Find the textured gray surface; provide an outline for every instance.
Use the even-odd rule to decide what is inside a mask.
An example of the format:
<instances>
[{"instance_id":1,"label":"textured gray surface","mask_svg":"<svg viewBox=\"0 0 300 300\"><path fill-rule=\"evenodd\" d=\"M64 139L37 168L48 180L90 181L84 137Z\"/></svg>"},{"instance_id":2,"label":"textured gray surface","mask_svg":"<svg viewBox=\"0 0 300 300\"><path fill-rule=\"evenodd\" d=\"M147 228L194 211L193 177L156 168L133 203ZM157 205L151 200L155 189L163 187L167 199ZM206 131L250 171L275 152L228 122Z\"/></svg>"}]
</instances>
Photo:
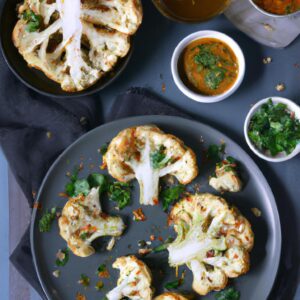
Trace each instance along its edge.
<instances>
[{"instance_id":1,"label":"textured gray surface","mask_svg":"<svg viewBox=\"0 0 300 300\"><path fill-rule=\"evenodd\" d=\"M300 179L299 175L300 155L290 161L278 164L267 163L256 157L247 146L243 136L243 122L252 104L259 100L269 96L278 95L289 98L300 104L300 66L300 42L299 38L288 47L282 50L269 48L259 44L240 32L222 16L205 23L195 25L175 23L164 18L156 12L150 1L144 1L145 15L143 24L135 39L135 48L131 62L120 78L104 91L99 94L105 112L109 110L114 99L117 94L132 86L143 86L148 87L163 98L167 102L181 108L192 115L198 120L213 126L228 135L241 145L254 159L266 177L274 193L280 214L283 234L283 247L282 265L279 278L273 294L272 299L296 299L295 291L300 279L299 269L300 255L300 203L299 199ZM233 37L240 45L245 54L246 62L246 75L243 83L237 92L227 100L214 104L200 104L188 99L180 93L173 82L170 70L170 61L173 49L182 38L195 31L203 29L219 30ZM286 90L280 93L276 91L275 87L280 81L286 84ZM271 64L265 66L261 60L267 56L271 56L273 60ZM161 92L163 82L166 87L165 93Z\"/></svg>"},{"instance_id":2,"label":"textured gray surface","mask_svg":"<svg viewBox=\"0 0 300 300\"><path fill-rule=\"evenodd\" d=\"M280 257L281 237L279 218L273 195L260 171L244 151L223 134L197 122L181 118L166 116L144 116L116 121L98 128L87 134L76 142L60 156L51 168L43 183L37 198L44 210L53 207L62 207L66 201L57 195L62 191L68 179L65 174L81 161L84 167L79 176L84 179L92 172L97 172L100 161L98 150L107 141L111 140L118 132L127 127L146 124L155 124L168 133L174 134L180 138L196 152L198 163L200 167L199 175L190 186L190 189L195 182L199 185L202 192L217 192L208 186L208 178L214 170L214 163L203 163L201 156L209 144L219 144L222 139L226 144L226 153L236 158L240 163L240 169L244 184L244 188L241 192L233 194L227 193L223 195L229 203L236 205L251 223L255 236L255 245L251 253L251 271L246 275L234 280L234 284L241 293L241 300L266 299L274 282ZM113 288L119 273L111 268L111 264L119 256L130 254L137 254L138 250L137 244L139 240L149 240L149 235L162 236L165 240L169 235L175 236L171 228L167 226L167 214L163 212L160 205L143 207L147 220L139 223L132 221L132 210L140 207L139 200L139 189L136 182L134 182L131 205L120 211L114 211L114 205L104 197L101 202L104 212L114 213L122 216L127 228L119 241L111 252L101 251L106 245L102 239L98 240L98 250L96 254L86 258L81 258L70 254L70 260L67 265L61 268L61 276L57 279L50 275L54 269L55 253L61 248L65 247L65 242L58 234L57 224L53 225L50 233L40 233L38 229L38 221L42 215L42 211L34 210L31 234L32 247L34 258L44 290L49 299L73 299L77 291L83 292L90 299L103 298L106 292ZM162 292L164 284L175 279L175 270L169 267L167 252L150 254L143 258L152 271L156 295ZM111 279L104 280L105 287L98 293L93 287L84 289L76 284L82 273L89 276L93 286L97 280L95 273L98 265L105 263L111 275ZM184 266L179 268L179 273L186 271L184 284L179 290L191 292L192 273ZM251 211L251 207L258 207L262 212L263 217L259 218L255 217ZM205 299L215 299L214 294L210 293ZM155 240L154 246L161 244ZM201 298L195 295L195 300ZM90 168L91 163L94 167Z\"/></svg>"}]
</instances>

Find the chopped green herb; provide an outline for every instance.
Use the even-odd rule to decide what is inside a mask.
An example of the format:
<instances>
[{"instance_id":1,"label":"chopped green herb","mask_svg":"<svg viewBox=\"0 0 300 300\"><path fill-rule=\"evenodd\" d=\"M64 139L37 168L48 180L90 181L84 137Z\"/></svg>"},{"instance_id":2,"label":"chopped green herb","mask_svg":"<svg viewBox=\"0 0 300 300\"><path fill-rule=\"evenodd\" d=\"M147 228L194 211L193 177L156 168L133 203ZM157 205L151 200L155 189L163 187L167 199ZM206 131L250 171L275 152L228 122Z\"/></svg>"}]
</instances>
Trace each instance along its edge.
<instances>
[{"instance_id":1,"label":"chopped green herb","mask_svg":"<svg viewBox=\"0 0 300 300\"><path fill-rule=\"evenodd\" d=\"M80 275L80 280L77 282L86 288L87 287L90 285L90 279L87 275L83 274Z\"/></svg>"},{"instance_id":2,"label":"chopped green herb","mask_svg":"<svg viewBox=\"0 0 300 300\"><path fill-rule=\"evenodd\" d=\"M80 194L82 194L86 196L90 191L90 186L87 180L85 179L79 179L74 182L74 195L76 196Z\"/></svg>"},{"instance_id":3,"label":"chopped green herb","mask_svg":"<svg viewBox=\"0 0 300 300\"><path fill-rule=\"evenodd\" d=\"M216 300L239 300L240 298L240 292L238 291L233 287L229 287L215 294L215 296Z\"/></svg>"},{"instance_id":4,"label":"chopped green herb","mask_svg":"<svg viewBox=\"0 0 300 300\"><path fill-rule=\"evenodd\" d=\"M221 82L225 79L226 69L218 67L215 67L215 68L208 70L205 76L205 83L210 89L214 90L218 88Z\"/></svg>"},{"instance_id":5,"label":"chopped green herb","mask_svg":"<svg viewBox=\"0 0 300 300\"><path fill-rule=\"evenodd\" d=\"M176 289L183 284L184 281L183 278L180 278L176 280L171 282L166 283L164 286L165 289L170 290Z\"/></svg>"},{"instance_id":6,"label":"chopped green herb","mask_svg":"<svg viewBox=\"0 0 300 300\"><path fill-rule=\"evenodd\" d=\"M57 258L55 262L57 266L65 266L69 259L69 249L67 248L60 250L59 251L57 254Z\"/></svg>"},{"instance_id":7,"label":"chopped green herb","mask_svg":"<svg viewBox=\"0 0 300 300\"><path fill-rule=\"evenodd\" d=\"M88 237L88 233L86 232L82 232L84 233L80 234L80 238L83 240L86 240Z\"/></svg>"},{"instance_id":8,"label":"chopped green herb","mask_svg":"<svg viewBox=\"0 0 300 300\"><path fill-rule=\"evenodd\" d=\"M118 182L114 182L109 184L108 191L109 199L112 201L117 202L118 208L121 209L122 209L128 205L129 205L131 196L131 185L128 183Z\"/></svg>"},{"instance_id":9,"label":"chopped green herb","mask_svg":"<svg viewBox=\"0 0 300 300\"><path fill-rule=\"evenodd\" d=\"M42 16L38 15L36 15L33 11L29 10L27 10L23 12L22 17L27 23L26 27L26 31L30 32L34 32L38 30L41 27L42 23Z\"/></svg>"},{"instance_id":10,"label":"chopped green herb","mask_svg":"<svg viewBox=\"0 0 300 300\"><path fill-rule=\"evenodd\" d=\"M107 143L103 145L102 145L100 149L100 153L103 155L105 155L106 151L107 153L108 147L108 143Z\"/></svg>"},{"instance_id":11,"label":"chopped green herb","mask_svg":"<svg viewBox=\"0 0 300 300\"><path fill-rule=\"evenodd\" d=\"M166 150L165 146L161 145L158 149L151 153L150 157L151 161L151 163L154 169L160 169L166 166L170 160L171 159L167 158L165 151Z\"/></svg>"},{"instance_id":12,"label":"chopped green herb","mask_svg":"<svg viewBox=\"0 0 300 300\"><path fill-rule=\"evenodd\" d=\"M55 220L56 214L56 209L55 207L51 209L50 212L48 212L44 213L44 214L39 221L39 231L42 232L48 232L50 231L52 222Z\"/></svg>"},{"instance_id":13,"label":"chopped green herb","mask_svg":"<svg viewBox=\"0 0 300 300\"><path fill-rule=\"evenodd\" d=\"M282 151L289 155L295 148L300 141L300 121L295 118L294 112L289 111L286 105L282 103L274 104L271 97L268 102L263 104L257 112L251 118L248 130L248 135L250 139L259 150L264 151L270 151L271 156L275 156Z\"/></svg>"},{"instance_id":14,"label":"chopped green herb","mask_svg":"<svg viewBox=\"0 0 300 300\"><path fill-rule=\"evenodd\" d=\"M108 188L108 180L106 176L102 174L97 173L93 173L88 176L88 182L91 188L94 187L99 187L99 192L101 193L107 190Z\"/></svg>"},{"instance_id":15,"label":"chopped green herb","mask_svg":"<svg viewBox=\"0 0 300 300\"><path fill-rule=\"evenodd\" d=\"M97 274L102 272L106 271L106 265L105 264L101 264L98 268L97 270Z\"/></svg>"},{"instance_id":16,"label":"chopped green herb","mask_svg":"<svg viewBox=\"0 0 300 300\"><path fill-rule=\"evenodd\" d=\"M156 253L161 252L167 250L168 247L170 243L171 243L175 240L171 237L169 237L164 243L152 249L152 251Z\"/></svg>"},{"instance_id":17,"label":"chopped green herb","mask_svg":"<svg viewBox=\"0 0 300 300\"><path fill-rule=\"evenodd\" d=\"M161 199L162 197L163 210L166 211L171 204L178 200L184 191L185 189L184 185L178 184L180 185L170 187L164 190L160 193Z\"/></svg>"},{"instance_id":18,"label":"chopped green herb","mask_svg":"<svg viewBox=\"0 0 300 300\"><path fill-rule=\"evenodd\" d=\"M218 161L222 160L222 157L225 151L226 144L224 143L223 142L220 146L213 144L211 144L208 148L206 155L206 158L213 161Z\"/></svg>"}]
</instances>

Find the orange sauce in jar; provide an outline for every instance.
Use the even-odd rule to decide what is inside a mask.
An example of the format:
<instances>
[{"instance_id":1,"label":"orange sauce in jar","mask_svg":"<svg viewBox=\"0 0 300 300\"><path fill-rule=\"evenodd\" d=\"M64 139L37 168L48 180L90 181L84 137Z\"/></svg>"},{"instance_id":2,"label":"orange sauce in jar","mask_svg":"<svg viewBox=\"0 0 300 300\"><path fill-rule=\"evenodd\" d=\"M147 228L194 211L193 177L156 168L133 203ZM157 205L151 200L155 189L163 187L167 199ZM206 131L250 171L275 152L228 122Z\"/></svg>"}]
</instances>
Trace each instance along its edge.
<instances>
[{"instance_id":1,"label":"orange sauce in jar","mask_svg":"<svg viewBox=\"0 0 300 300\"><path fill-rule=\"evenodd\" d=\"M254 2L261 8L267 12L274 14L280 15L284 15L293 13L300 10L300 0L255 0Z\"/></svg>"},{"instance_id":2,"label":"orange sauce in jar","mask_svg":"<svg viewBox=\"0 0 300 300\"><path fill-rule=\"evenodd\" d=\"M201 38L190 43L185 49L183 53L181 61L182 65L179 69L183 80L188 87L195 91L204 95L211 96L222 94L231 88L237 79L239 70L237 58L234 52L227 44L220 40L213 38Z\"/></svg>"}]
</instances>

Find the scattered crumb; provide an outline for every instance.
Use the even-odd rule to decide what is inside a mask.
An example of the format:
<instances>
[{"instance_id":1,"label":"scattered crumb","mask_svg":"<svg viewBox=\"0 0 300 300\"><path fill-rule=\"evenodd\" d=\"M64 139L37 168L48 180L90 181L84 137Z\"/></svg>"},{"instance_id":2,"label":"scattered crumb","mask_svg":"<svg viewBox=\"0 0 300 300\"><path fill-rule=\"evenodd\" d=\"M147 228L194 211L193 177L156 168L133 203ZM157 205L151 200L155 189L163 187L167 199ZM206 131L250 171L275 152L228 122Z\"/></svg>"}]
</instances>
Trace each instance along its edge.
<instances>
[{"instance_id":1,"label":"scattered crumb","mask_svg":"<svg viewBox=\"0 0 300 300\"><path fill-rule=\"evenodd\" d=\"M95 286L95 289L99 291L101 289L104 287L104 283L102 281L98 281Z\"/></svg>"},{"instance_id":2,"label":"scattered crumb","mask_svg":"<svg viewBox=\"0 0 300 300\"><path fill-rule=\"evenodd\" d=\"M263 58L263 63L266 64L270 64L272 62L272 58L270 57L267 57Z\"/></svg>"},{"instance_id":3,"label":"scattered crumb","mask_svg":"<svg viewBox=\"0 0 300 300\"><path fill-rule=\"evenodd\" d=\"M81 126L82 125L86 125L87 124L87 120L86 117L82 116L80 119Z\"/></svg>"},{"instance_id":4,"label":"scattered crumb","mask_svg":"<svg viewBox=\"0 0 300 300\"><path fill-rule=\"evenodd\" d=\"M36 210L41 210L42 209L42 205L39 203L35 202L33 206L33 208L38 209Z\"/></svg>"},{"instance_id":5,"label":"scattered crumb","mask_svg":"<svg viewBox=\"0 0 300 300\"><path fill-rule=\"evenodd\" d=\"M263 27L268 31L270 32L274 31L274 29L271 25L266 23L262 23Z\"/></svg>"},{"instance_id":6,"label":"scattered crumb","mask_svg":"<svg viewBox=\"0 0 300 300\"><path fill-rule=\"evenodd\" d=\"M145 248L141 248L143 249L139 249L138 252L140 255L145 255L151 252L152 250L153 249Z\"/></svg>"},{"instance_id":7,"label":"scattered crumb","mask_svg":"<svg viewBox=\"0 0 300 300\"><path fill-rule=\"evenodd\" d=\"M95 164L91 163L89 165L89 169L91 170L95 168Z\"/></svg>"},{"instance_id":8,"label":"scattered crumb","mask_svg":"<svg viewBox=\"0 0 300 300\"><path fill-rule=\"evenodd\" d=\"M115 237L112 237L108 243L107 248L106 246L106 250L111 251L115 245L116 241Z\"/></svg>"},{"instance_id":9,"label":"scattered crumb","mask_svg":"<svg viewBox=\"0 0 300 300\"><path fill-rule=\"evenodd\" d=\"M65 258L66 254L63 252L62 251L60 248L56 254L57 259L61 261L63 261Z\"/></svg>"},{"instance_id":10,"label":"scattered crumb","mask_svg":"<svg viewBox=\"0 0 300 300\"><path fill-rule=\"evenodd\" d=\"M49 140L52 136L52 133L49 131L48 132L47 130L46 135Z\"/></svg>"},{"instance_id":11,"label":"scattered crumb","mask_svg":"<svg viewBox=\"0 0 300 300\"><path fill-rule=\"evenodd\" d=\"M163 81L162 86L162 92L164 93L166 90L166 85Z\"/></svg>"},{"instance_id":12,"label":"scattered crumb","mask_svg":"<svg viewBox=\"0 0 300 300\"><path fill-rule=\"evenodd\" d=\"M153 241L157 238L154 237L156 236L152 234L151 236L150 234L150 240Z\"/></svg>"},{"instance_id":13,"label":"scattered crumb","mask_svg":"<svg viewBox=\"0 0 300 300\"><path fill-rule=\"evenodd\" d=\"M139 208L133 211L133 213L134 217L133 215L133 220L136 221L144 221L146 220L146 216L144 214L142 210L142 208Z\"/></svg>"},{"instance_id":14,"label":"scattered crumb","mask_svg":"<svg viewBox=\"0 0 300 300\"><path fill-rule=\"evenodd\" d=\"M82 171L84 167L83 161L82 163L81 161L78 168L80 172L81 171Z\"/></svg>"},{"instance_id":15,"label":"scattered crumb","mask_svg":"<svg viewBox=\"0 0 300 300\"><path fill-rule=\"evenodd\" d=\"M67 177L70 177L71 176L71 172L69 171L67 171L66 174Z\"/></svg>"},{"instance_id":16,"label":"scattered crumb","mask_svg":"<svg viewBox=\"0 0 300 300\"><path fill-rule=\"evenodd\" d=\"M52 273L54 277L58 278L59 277L61 272L59 271L61 270L54 270L56 271L52 271L54 272Z\"/></svg>"},{"instance_id":17,"label":"scattered crumb","mask_svg":"<svg viewBox=\"0 0 300 300\"><path fill-rule=\"evenodd\" d=\"M282 83L278 83L280 84L277 84L275 88L276 88L276 90L280 92L285 90L286 88L284 84Z\"/></svg>"},{"instance_id":18,"label":"scattered crumb","mask_svg":"<svg viewBox=\"0 0 300 300\"><path fill-rule=\"evenodd\" d=\"M64 192L60 192L58 195L59 197L68 198L69 196Z\"/></svg>"},{"instance_id":19,"label":"scattered crumb","mask_svg":"<svg viewBox=\"0 0 300 300\"><path fill-rule=\"evenodd\" d=\"M146 241L146 243L149 247L152 243L151 241Z\"/></svg>"},{"instance_id":20,"label":"scattered crumb","mask_svg":"<svg viewBox=\"0 0 300 300\"><path fill-rule=\"evenodd\" d=\"M257 217L261 217L262 213L261 212L258 208L251 208L252 213Z\"/></svg>"},{"instance_id":21,"label":"scattered crumb","mask_svg":"<svg viewBox=\"0 0 300 300\"><path fill-rule=\"evenodd\" d=\"M160 236L159 235L158 240L162 242L163 240L162 236Z\"/></svg>"}]
</instances>

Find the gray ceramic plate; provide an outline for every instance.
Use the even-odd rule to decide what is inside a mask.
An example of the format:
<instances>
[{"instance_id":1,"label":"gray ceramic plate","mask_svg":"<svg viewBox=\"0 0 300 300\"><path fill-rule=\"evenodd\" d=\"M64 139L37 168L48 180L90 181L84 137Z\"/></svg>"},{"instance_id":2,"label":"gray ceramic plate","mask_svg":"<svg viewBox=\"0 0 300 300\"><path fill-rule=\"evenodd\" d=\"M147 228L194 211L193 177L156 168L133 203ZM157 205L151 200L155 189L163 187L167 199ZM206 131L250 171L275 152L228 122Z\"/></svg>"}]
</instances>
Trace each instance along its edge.
<instances>
[{"instance_id":1,"label":"gray ceramic plate","mask_svg":"<svg viewBox=\"0 0 300 300\"><path fill-rule=\"evenodd\" d=\"M242 192L234 194L225 194L224 197L231 203L237 206L252 224L255 235L255 245L251 255L251 271L246 275L234 280L233 283L241 293L241 300L266 299L273 285L279 264L281 248L281 231L278 213L273 195L268 184L263 175L251 159L238 145L221 133L203 124L193 121L176 117L164 116L145 116L120 120L101 126L83 136L72 145L58 158L49 171L43 182L37 198L44 210L55 206L62 207L66 200L57 195L62 192L67 181L66 172L83 161L84 167L79 176L83 177L92 172L102 172L99 168L101 157L97 150L105 143L109 141L121 130L130 126L153 123L157 125L166 132L174 134L180 138L197 153L199 164L203 148L212 143L219 144L222 139L227 143L226 152L241 162L241 171L245 186ZM38 221L41 216L41 212L34 209L32 220L31 235L31 242L35 266L41 283L46 294L49 299L75 299L76 292L82 292L89 300L96 299L103 299L106 292L115 286L119 273L111 268L111 264L117 257L138 252L138 240L148 240L151 234L165 238L174 234L166 225L167 216L162 210L161 206L142 208L147 217L147 221L138 223L132 221L132 210L138 208L138 187L135 181L132 205L119 212L114 209L113 203L103 197L102 204L106 212L120 214L124 219L128 226L127 230L111 252L103 251L108 239L101 239L97 242L98 252L87 258L80 258L71 254L69 261L66 266L60 267L61 275L58 279L51 274L56 269L55 262L55 256L59 248L63 248L67 245L59 235L56 221L49 233L38 233ZM163 285L167 282L175 279L175 270L168 267L167 258L167 253L149 254L143 259L153 271L154 285L157 293L163 292ZM104 262L108 267L111 277L104 280L105 288L98 293L94 287L97 281L96 271L98 266ZM214 192L207 184L207 178L212 171L213 165L203 164L200 168L200 176L194 181L200 183L202 191ZM91 286L85 289L77 283L82 273L88 275L91 280ZM179 290L191 291L192 273L187 269L185 283ZM262 210L262 217L256 218L251 211L254 206ZM210 293L205 299L214 299L214 294ZM153 246L161 243L154 241Z\"/></svg>"}]
</instances>

